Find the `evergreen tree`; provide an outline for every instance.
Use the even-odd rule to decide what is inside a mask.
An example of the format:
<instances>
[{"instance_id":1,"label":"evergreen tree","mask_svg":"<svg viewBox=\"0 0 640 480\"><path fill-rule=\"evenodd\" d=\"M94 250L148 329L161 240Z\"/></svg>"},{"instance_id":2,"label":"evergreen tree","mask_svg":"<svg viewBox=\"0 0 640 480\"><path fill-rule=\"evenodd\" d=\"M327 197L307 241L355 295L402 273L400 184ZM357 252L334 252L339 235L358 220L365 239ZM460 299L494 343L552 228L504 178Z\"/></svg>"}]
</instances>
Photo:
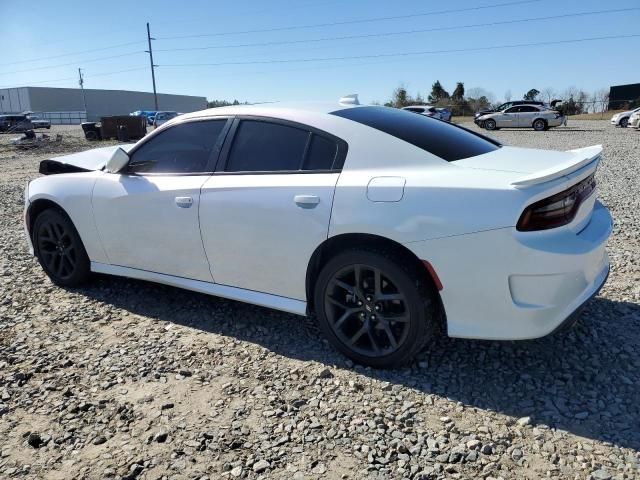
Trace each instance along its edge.
<instances>
[{"instance_id":1,"label":"evergreen tree","mask_svg":"<svg viewBox=\"0 0 640 480\"><path fill-rule=\"evenodd\" d=\"M432 89L431 93L428 98L430 103L437 103L440 101L445 100L450 98L449 94L442 86L440 82L437 79L436 82L432 85Z\"/></svg>"}]
</instances>

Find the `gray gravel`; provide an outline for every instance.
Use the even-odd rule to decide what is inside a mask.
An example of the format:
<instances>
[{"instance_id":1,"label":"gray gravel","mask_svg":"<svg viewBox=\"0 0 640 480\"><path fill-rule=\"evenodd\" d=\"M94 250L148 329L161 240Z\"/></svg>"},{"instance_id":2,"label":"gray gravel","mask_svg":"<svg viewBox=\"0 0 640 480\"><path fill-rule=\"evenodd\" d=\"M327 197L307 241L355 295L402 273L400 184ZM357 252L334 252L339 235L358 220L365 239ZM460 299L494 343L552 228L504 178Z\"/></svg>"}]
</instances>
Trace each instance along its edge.
<instances>
[{"instance_id":1,"label":"gray gravel","mask_svg":"<svg viewBox=\"0 0 640 480\"><path fill-rule=\"evenodd\" d=\"M329 347L311 323L291 315L143 282L99 276L89 288L66 290L52 286L25 248L21 223L24 182L36 175L38 163L48 152L14 152L0 136L0 478L232 479L236 478L327 479L478 479L621 479L640 478L640 219L640 132L615 129L601 121L575 121L567 128L544 132L500 130L493 135L509 145L566 149L602 143L606 151L598 175L600 196L613 212L616 224L610 247L613 269L608 283L597 298L590 302L581 322L571 332L529 342L487 342L447 339L421 355L409 369L378 371L354 366ZM76 130L66 129L57 153L91 148Z\"/></svg>"}]
</instances>

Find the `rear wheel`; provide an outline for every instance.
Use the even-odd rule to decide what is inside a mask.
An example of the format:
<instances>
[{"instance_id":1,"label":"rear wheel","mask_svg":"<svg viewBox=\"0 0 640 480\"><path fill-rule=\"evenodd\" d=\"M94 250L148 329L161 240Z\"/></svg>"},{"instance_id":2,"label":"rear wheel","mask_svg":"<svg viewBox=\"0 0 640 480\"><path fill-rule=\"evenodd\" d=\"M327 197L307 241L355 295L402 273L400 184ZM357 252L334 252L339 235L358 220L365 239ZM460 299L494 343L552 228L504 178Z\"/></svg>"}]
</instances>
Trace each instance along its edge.
<instances>
[{"instance_id":1,"label":"rear wheel","mask_svg":"<svg viewBox=\"0 0 640 480\"><path fill-rule=\"evenodd\" d=\"M33 225L33 242L36 255L40 264L53 283L62 286L73 287L83 283L90 277L90 261L80 238L70 219L63 213L55 209L47 209L38 215Z\"/></svg>"},{"instance_id":2,"label":"rear wheel","mask_svg":"<svg viewBox=\"0 0 640 480\"><path fill-rule=\"evenodd\" d=\"M537 131L543 131L547 129L547 123L545 120L541 119L535 119L533 123L533 129Z\"/></svg>"},{"instance_id":3,"label":"rear wheel","mask_svg":"<svg viewBox=\"0 0 640 480\"><path fill-rule=\"evenodd\" d=\"M406 363L412 359L427 342L436 338L438 330L438 308L431 290L414 269L388 252L360 250L350 250L337 255L327 263L321 271L315 289L315 304L319 325L333 346L345 355L358 363L375 367L395 367Z\"/></svg>"},{"instance_id":4,"label":"rear wheel","mask_svg":"<svg viewBox=\"0 0 640 480\"><path fill-rule=\"evenodd\" d=\"M495 120L491 119L489 119L484 121L484 127L488 130L496 130L497 125L496 124Z\"/></svg>"}]
</instances>

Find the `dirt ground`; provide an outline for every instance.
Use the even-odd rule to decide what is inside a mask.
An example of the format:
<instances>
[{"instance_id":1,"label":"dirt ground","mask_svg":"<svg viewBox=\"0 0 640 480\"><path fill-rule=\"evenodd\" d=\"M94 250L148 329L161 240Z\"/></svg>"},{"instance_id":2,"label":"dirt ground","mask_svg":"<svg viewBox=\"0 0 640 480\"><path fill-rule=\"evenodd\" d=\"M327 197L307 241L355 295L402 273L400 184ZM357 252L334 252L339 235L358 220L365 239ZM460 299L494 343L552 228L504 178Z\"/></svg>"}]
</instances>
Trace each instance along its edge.
<instances>
[{"instance_id":1,"label":"dirt ground","mask_svg":"<svg viewBox=\"0 0 640 480\"><path fill-rule=\"evenodd\" d=\"M599 193L617 222L609 244L612 267L610 279L597 298L589 302L580 323L570 332L526 342L497 342L445 339L421 353L413 365L397 370L374 370L354 365L329 347L310 320L249 305L139 281L101 276L80 290L54 287L27 251L22 225L23 193L26 182L36 177L40 159L103 145L85 141L78 127L53 127L50 134L62 133L62 142L43 149L19 151L8 144L9 134L0 137L0 478L41 479L234 479L535 479L544 478L605 480L640 478L640 179L640 133L611 128L606 121L585 121L545 132L502 130L492 134L503 142L519 146L565 149L603 143L605 155L597 177Z\"/></svg>"}]
</instances>

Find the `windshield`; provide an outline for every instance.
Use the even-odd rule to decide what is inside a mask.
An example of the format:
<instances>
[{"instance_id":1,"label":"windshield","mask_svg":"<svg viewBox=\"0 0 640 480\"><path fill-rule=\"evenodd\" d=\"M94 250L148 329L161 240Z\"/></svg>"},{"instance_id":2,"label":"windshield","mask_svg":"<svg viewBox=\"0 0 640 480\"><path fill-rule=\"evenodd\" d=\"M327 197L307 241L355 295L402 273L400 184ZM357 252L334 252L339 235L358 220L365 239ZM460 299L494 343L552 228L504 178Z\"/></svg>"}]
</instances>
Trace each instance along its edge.
<instances>
[{"instance_id":1,"label":"windshield","mask_svg":"<svg viewBox=\"0 0 640 480\"><path fill-rule=\"evenodd\" d=\"M401 110L393 108L372 106L349 108L333 112L331 114L360 123L398 138L447 161L453 161L472 157L493 151L500 148L500 144L476 133L453 124L421 115L417 115Z\"/></svg>"}]
</instances>

